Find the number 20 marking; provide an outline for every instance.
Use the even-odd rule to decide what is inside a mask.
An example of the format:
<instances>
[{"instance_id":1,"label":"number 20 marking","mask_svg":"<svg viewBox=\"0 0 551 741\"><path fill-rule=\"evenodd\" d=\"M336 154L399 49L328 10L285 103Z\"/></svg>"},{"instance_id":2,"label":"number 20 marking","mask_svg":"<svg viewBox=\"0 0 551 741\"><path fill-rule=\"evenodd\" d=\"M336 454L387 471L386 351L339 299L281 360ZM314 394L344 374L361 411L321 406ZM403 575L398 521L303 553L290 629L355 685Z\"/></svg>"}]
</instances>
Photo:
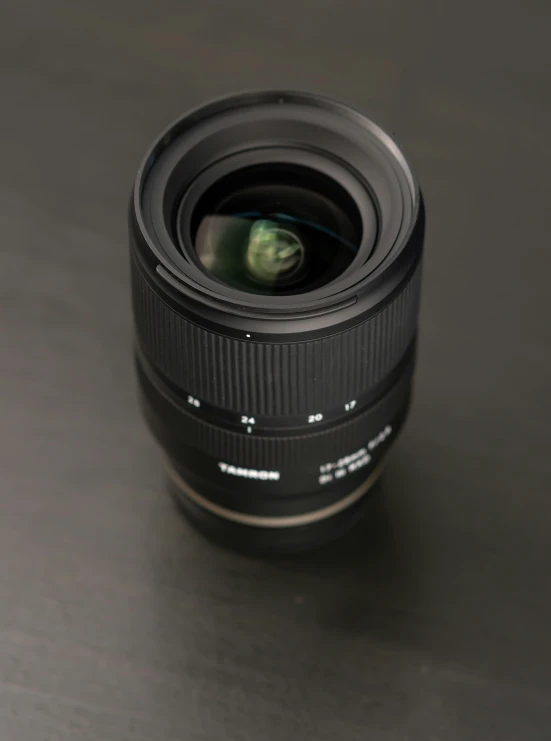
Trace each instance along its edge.
<instances>
[{"instance_id":1,"label":"number 20 marking","mask_svg":"<svg viewBox=\"0 0 551 741\"><path fill-rule=\"evenodd\" d=\"M313 414L309 415L308 419L308 423L312 423L319 422L323 419L323 414L319 413L315 414Z\"/></svg>"},{"instance_id":2,"label":"number 20 marking","mask_svg":"<svg viewBox=\"0 0 551 741\"><path fill-rule=\"evenodd\" d=\"M199 400L190 395L189 395L187 400L189 404L197 408L198 408L202 405L201 404Z\"/></svg>"},{"instance_id":3,"label":"number 20 marking","mask_svg":"<svg viewBox=\"0 0 551 741\"><path fill-rule=\"evenodd\" d=\"M351 411L356 405L356 400L351 400L351 401L345 404L345 410L347 411Z\"/></svg>"}]
</instances>

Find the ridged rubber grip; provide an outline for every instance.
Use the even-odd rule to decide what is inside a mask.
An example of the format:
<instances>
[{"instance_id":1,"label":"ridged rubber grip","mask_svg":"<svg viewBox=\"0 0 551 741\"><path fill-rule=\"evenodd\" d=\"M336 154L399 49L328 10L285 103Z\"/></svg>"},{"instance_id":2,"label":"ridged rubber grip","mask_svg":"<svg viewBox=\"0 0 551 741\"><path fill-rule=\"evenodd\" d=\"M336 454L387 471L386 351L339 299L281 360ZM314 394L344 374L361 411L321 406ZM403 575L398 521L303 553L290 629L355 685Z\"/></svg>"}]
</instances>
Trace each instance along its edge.
<instances>
[{"instance_id":1,"label":"ridged rubber grip","mask_svg":"<svg viewBox=\"0 0 551 741\"><path fill-rule=\"evenodd\" d=\"M381 431L387 425L406 415L411 388L413 359L397 383L374 405L337 424L318 430L289 435L272 436L250 435L208 422L187 409L173 393L156 379L150 369L145 368L143 362L137 362L137 370L140 383L143 411L150 426L163 448L178 460L183 448L191 448L214 458L237 463L243 466L278 469L298 468L332 459L346 453L351 453L365 445L370 437Z\"/></svg>"},{"instance_id":2,"label":"ridged rubber grip","mask_svg":"<svg viewBox=\"0 0 551 741\"><path fill-rule=\"evenodd\" d=\"M326 338L302 342L268 343L234 339L207 330L193 323L167 305L143 276L132 259L132 282L133 304L138 340L141 349L154 366L183 391L203 401L227 410L250 415L289 416L308 414L363 395L378 385L398 365L416 332L421 276L420 264L402 288L383 309L359 325Z\"/></svg>"}]
</instances>

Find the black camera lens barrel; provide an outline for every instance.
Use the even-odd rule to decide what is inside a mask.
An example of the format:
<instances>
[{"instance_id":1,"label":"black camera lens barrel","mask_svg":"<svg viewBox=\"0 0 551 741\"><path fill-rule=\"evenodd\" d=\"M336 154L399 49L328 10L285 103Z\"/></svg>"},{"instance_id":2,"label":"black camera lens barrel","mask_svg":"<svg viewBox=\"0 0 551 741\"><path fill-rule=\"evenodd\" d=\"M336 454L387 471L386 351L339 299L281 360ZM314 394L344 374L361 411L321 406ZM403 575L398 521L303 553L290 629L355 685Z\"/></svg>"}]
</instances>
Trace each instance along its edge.
<instances>
[{"instance_id":1,"label":"black camera lens barrel","mask_svg":"<svg viewBox=\"0 0 551 741\"><path fill-rule=\"evenodd\" d=\"M155 143L138 173L129 211L132 293L136 332L136 362L143 409L147 420L168 459L168 466L185 513L209 535L235 546L278 552L308 547L334 537L353 523L367 505L366 493L380 471L384 456L407 415L415 357L425 215L420 191L406 161L392 140L365 117L340 104L308 94L272 91L231 96L195 110L171 126ZM210 189L242 170L249 182L259 173L292 180L293 168L315 189L317 173L325 198L332 181L335 193L345 192L352 203L350 218L362 227L357 252L336 278L304 292L274 295L254 294L226 284L194 255L194 220Z\"/></svg>"}]
</instances>

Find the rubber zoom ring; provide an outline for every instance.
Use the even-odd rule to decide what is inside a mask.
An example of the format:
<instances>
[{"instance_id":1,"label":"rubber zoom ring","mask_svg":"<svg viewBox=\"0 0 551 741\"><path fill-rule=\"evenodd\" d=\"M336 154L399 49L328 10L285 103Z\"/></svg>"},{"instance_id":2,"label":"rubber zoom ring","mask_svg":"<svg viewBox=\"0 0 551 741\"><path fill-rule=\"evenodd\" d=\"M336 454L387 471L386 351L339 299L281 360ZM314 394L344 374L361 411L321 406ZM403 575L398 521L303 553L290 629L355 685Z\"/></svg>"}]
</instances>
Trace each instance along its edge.
<instances>
[{"instance_id":1,"label":"rubber zoom ring","mask_svg":"<svg viewBox=\"0 0 551 741\"><path fill-rule=\"evenodd\" d=\"M298 433L287 436L264 436L233 431L206 421L182 406L182 402L174 397L140 360L136 359L143 411L151 430L170 457L179 460L183 449L190 448L219 460L237 462L242 466L265 469L301 468L313 463L317 466L321 462L352 452L366 445L370 437L380 432L389 422L399 426L406 414L409 404L414 358L394 386L375 404L338 423L317 431Z\"/></svg>"},{"instance_id":2,"label":"rubber zoom ring","mask_svg":"<svg viewBox=\"0 0 551 741\"><path fill-rule=\"evenodd\" d=\"M376 387L399 363L416 333L419 302L421 271L420 262L403 286L383 309L359 325L325 338L302 342L284 343L267 343L235 339L211 332L189 321L166 304L143 275L133 257L131 261L133 307L139 345L150 362L183 391L202 401L239 414L275 416L295 416L312 414L359 397Z\"/></svg>"}]
</instances>

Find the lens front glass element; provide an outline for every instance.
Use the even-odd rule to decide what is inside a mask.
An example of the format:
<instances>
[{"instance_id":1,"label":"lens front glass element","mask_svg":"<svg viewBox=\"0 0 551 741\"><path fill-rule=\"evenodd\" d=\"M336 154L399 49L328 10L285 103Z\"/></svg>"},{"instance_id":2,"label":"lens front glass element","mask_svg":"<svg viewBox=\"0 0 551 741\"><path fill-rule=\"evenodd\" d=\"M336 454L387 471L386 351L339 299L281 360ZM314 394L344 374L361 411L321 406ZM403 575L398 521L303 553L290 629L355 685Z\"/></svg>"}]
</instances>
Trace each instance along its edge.
<instances>
[{"instance_id":1,"label":"lens front glass element","mask_svg":"<svg viewBox=\"0 0 551 741\"><path fill-rule=\"evenodd\" d=\"M217 280L229 286L250 293L268 295L304 293L328 284L344 272L354 260L361 242L361 218L352 198L334 181L311 170L288 166L266 165L246 168L227 176L213 186L199 202L192 220L193 246L199 262Z\"/></svg>"}]
</instances>

